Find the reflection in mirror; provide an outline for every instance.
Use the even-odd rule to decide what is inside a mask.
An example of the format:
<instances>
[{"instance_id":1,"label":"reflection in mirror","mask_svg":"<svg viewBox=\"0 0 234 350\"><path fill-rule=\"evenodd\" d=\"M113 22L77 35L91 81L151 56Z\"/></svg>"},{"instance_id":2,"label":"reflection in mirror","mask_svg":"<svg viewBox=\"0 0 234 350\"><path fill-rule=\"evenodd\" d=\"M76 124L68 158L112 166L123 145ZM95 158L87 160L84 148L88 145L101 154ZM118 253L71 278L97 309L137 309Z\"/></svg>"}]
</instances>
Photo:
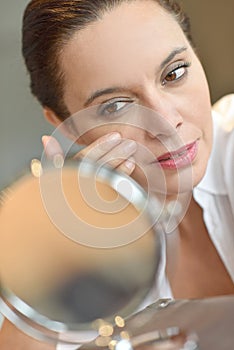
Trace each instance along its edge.
<instances>
[{"instance_id":1,"label":"reflection in mirror","mask_svg":"<svg viewBox=\"0 0 234 350\"><path fill-rule=\"evenodd\" d=\"M0 209L0 310L9 320L26 333L36 338L56 343L59 339L65 343L75 342L82 343L93 338L99 329L97 320L103 319L112 324L118 315L122 319L139 309L159 275L163 237L159 222L155 224L151 211L152 202L144 191L130 178L104 167L100 170L92 162L68 162L64 166L45 169L26 175L14 183L8 190ZM72 332L72 339L68 336Z\"/></svg>"}]
</instances>

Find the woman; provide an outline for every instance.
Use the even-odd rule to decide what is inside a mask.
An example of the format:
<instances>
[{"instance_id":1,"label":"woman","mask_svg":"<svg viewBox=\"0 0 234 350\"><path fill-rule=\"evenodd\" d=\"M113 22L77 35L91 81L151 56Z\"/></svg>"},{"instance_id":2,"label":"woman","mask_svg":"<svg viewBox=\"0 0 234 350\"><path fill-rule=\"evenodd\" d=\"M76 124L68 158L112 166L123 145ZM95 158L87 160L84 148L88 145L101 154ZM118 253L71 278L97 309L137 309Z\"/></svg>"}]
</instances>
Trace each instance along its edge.
<instances>
[{"instance_id":1,"label":"woman","mask_svg":"<svg viewBox=\"0 0 234 350\"><path fill-rule=\"evenodd\" d=\"M234 189L230 177L234 154L229 145L233 144L234 132L219 131L215 123L215 135L212 154L212 122L209 89L203 69L192 45L188 19L175 1L147 0L119 1L45 0L32 0L25 11L23 26L23 53L30 76L32 93L36 96L42 105L46 119L55 126L59 125L71 115L79 111L99 105L103 108L102 116L106 118L105 125L86 132L77 141L86 146L77 156L82 158L93 150L92 157L97 161L106 161L113 167L130 175L144 187L144 177L139 169L149 165L142 163L139 168L137 154L140 145L148 150L155 160L149 169L153 174L157 167L163 171L168 195L176 195L178 191L178 179L189 169L193 173L191 189L181 189L193 192L188 209L179 225L180 239L180 249L177 263L173 270L173 278L169 276L170 288L159 291L157 296L167 296L171 294L177 298L197 298L234 293L234 261L229 251L234 247L233 225L234 221ZM107 122L112 118L118 119L118 113L136 104L155 112L167 126L158 131L154 124L154 118L150 119L151 126L146 125L147 119L138 131L132 126L125 123L117 126ZM52 140L46 150L53 155L62 151L56 141ZM173 135L177 135L184 144L168 150ZM224 167L224 175L219 174L219 167ZM49 139L46 135L43 140L45 146ZM104 141L106 147L101 147Z\"/></svg>"},{"instance_id":2,"label":"woman","mask_svg":"<svg viewBox=\"0 0 234 350\"><path fill-rule=\"evenodd\" d=\"M200 298L218 295L234 294L234 259L232 254L234 246L234 187L231 177L234 161L234 133L231 124L233 117L227 120L228 130L221 126L219 115L214 114L214 127L212 127L211 105L208 86L204 72L192 45L188 19L175 1L165 0L32 0L26 9L23 22L23 53L30 76L32 93L36 96L42 105L46 119L55 126L59 125L71 115L88 107L103 106L106 123L100 128L93 128L81 136L78 141L85 146L76 157L83 157L91 153L94 160L107 162L113 167L130 175L145 187L141 170L148 167L143 161L139 167L137 156L140 145L148 150L155 160L149 167L152 173L160 168L165 179L168 196L176 196L178 191L178 178L189 169L193 174L190 191L191 199L187 211L179 225L180 239L179 255L168 284L162 286L154 297ZM160 118L144 120L139 130L126 123L117 126L107 122L112 117L118 118L118 112L138 104ZM62 151L55 140L45 136L43 141L48 153L52 156ZM183 147L168 147L174 134L182 141ZM30 340L19 338L25 349L30 347ZM162 127L159 133L158 124L159 119ZM212 142L212 128L214 133Z\"/></svg>"}]
</instances>

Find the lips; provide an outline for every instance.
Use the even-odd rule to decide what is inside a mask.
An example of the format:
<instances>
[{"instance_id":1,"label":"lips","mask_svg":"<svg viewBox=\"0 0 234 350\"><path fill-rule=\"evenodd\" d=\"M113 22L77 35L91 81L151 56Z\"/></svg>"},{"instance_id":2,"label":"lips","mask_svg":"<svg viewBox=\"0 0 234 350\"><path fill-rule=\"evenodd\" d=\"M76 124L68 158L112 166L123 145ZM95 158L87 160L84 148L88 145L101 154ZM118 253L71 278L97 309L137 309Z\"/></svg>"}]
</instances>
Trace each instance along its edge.
<instances>
[{"instance_id":1,"label":"lips","mask_svg":"<svg viewBox=\"0 0 234 350\"><path fill-rule=\"evenodd\" d=\"M167 169L176 169L190 165L191 165L197 154L198 148L198 142L196 139L196 141L186 145L175 151L168 152L158 157L155 163L160 165L162 168Z\"/></svg>"}]
</instances>

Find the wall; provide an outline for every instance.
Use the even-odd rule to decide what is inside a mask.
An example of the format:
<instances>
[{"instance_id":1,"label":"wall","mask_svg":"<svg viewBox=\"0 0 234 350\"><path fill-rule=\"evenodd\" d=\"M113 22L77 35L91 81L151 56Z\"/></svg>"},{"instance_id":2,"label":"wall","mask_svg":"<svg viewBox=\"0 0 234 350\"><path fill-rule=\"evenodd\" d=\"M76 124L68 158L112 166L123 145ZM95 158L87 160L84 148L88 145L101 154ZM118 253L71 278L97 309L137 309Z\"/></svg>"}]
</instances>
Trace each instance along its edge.
<instances>
[{"instance_id":1,"label":"wall","mask_svg":"<svg viewBox=\"0 0 234 350\"><path fill-rule=\"evenodd\" d=\"M234 5L234 0L181 0L184 8L190 16L192 26L192 30L200 58L206 71L208 79L210 84L212 100L213 102L222 96L228 93L234 92L234 70L233 66L234 62L234 27L233 23Z\"/></svg>"},{"instance_id":2,"label":"wall","mask_svg":"<svg viewBox=\"0 0 234 350\"><path fill-rule=\"evenodd\" d=\"M29 161L32 157L38 156L42 151L40 139L41 135L46 131L52 131L43 119L38 103L33 99L29 91L28 84L28 80L21 55L21 47L20 43L21 33L21 20L23 9L28 1L26 0L1 0L0 5L0 100L1 104L0 125L0 189L4 186L20 175L28 167Z\"/></svg>"}]
</instances>

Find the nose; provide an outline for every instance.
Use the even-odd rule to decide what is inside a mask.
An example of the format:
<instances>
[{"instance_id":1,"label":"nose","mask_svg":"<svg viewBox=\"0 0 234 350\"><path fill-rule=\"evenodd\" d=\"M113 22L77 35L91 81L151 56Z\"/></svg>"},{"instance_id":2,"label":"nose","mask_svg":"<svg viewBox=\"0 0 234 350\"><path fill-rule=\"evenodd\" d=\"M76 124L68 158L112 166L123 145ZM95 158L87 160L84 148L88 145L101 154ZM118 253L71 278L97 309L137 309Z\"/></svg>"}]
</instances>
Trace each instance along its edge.
<instances>
[{"instance_id":1,"label":"nose","mask_svg":"<svg viewBox=\"0 0 234 350\"><path fill-rule=\"evenodd\" d=\"M164 99L159 99L156 103L156 101L147 104L142 107L141 120L142 126L150 138L166 138L171 136L178 132L179 129L183 123L183 119L173 103L168 100Z\"/></svg>"}]
</instances>

